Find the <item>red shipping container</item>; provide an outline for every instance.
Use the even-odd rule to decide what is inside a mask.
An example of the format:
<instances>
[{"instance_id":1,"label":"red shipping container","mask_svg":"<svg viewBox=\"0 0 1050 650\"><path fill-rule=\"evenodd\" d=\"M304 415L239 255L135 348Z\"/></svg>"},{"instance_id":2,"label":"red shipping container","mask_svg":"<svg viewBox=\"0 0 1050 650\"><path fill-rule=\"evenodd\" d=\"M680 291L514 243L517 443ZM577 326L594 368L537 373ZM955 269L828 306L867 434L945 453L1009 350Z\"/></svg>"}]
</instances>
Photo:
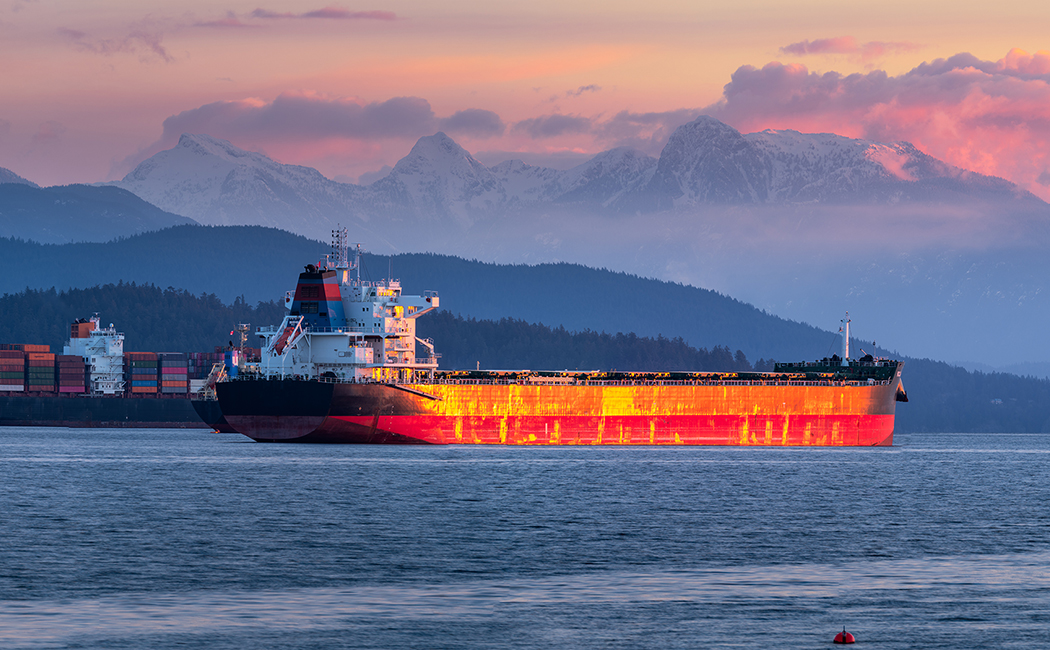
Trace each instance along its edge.
<instances>
[{"instance_id":1,"label":"red shipping container","mask_svg":"<svg viewBox=\"0 0 1050 650\"><path fill-rule=\"evenodd\" d=\"M0 350L0 358L20 359L24 359L24 352L20 351L12 350Z\"/></svg>"},{"instance_id":2,"label":"red shipping container","mask_svg":"<svg viewBox=\"0 0 1050 650\"><path fill-rule=\"evenodd\" d=\"M81 393L86 392L84 386L60 386L58 392L63 393Z\"/></svg>"}]
</instances>

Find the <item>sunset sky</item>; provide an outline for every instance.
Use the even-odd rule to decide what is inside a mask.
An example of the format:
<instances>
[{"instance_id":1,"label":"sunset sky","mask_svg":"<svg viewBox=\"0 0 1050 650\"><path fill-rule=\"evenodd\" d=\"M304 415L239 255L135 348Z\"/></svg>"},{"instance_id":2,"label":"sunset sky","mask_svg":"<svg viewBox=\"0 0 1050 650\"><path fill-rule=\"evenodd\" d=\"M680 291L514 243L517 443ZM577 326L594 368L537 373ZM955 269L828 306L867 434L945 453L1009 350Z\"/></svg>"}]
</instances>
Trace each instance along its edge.
<instances>
[{"instance_id":1,"label":"sunset sky","mask_svg":"<svg viewBox=\"0 0 1050 650\"><path fill-rule=\"evenodd\" d=\"M773 128L912 142L928 153L962 167L1009 179L1050 200L1050 3L905 2L849 3L834 1L703 3L662 0L487 2L473 0L380 2L364 4L263 0L215 2L0 0L0 165L43 185L118 179L151 153L173 146L181 132L208 133L285 162L312 166L337 180L356 181L403 157L418 137L442 130L489 165L512 156L564 168L612 146L631 145L656 156L671 129L707 112L745 132Z\"/></svg>"}]
</instances>

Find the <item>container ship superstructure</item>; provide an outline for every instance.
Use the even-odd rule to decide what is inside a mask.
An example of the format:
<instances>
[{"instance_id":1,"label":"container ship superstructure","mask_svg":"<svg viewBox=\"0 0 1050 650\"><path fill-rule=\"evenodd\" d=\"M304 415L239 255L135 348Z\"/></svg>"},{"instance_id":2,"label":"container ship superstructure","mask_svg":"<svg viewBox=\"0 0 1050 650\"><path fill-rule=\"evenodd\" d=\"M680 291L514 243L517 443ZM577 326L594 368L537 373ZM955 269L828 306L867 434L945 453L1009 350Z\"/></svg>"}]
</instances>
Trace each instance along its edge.
<instances>
[{"instance_id":1,"label":"container ship superstructure","mask_svg":"<svg viewBox=\"0 0 1050 650\"><path fill-rule=\"evenodd\" d=\"M849 319L844 319L843 356L806 364L777 364L774 372L591 372L439 370L433 342L416 337L416 319L440 306L437 292L406 296L397 280L365 281L360 277L360 246L350 262L345 230L335 233L334 255L300 273L296 290L286 295L287 314L280 326L257 329L262 340L259 366L215 387L223 416L233 429L257 441L346 443L604 445L773 445L892 446L896 401L907 401L901 382L902 361L865 359L849 359Z\"/></svg>"}]
</instances>

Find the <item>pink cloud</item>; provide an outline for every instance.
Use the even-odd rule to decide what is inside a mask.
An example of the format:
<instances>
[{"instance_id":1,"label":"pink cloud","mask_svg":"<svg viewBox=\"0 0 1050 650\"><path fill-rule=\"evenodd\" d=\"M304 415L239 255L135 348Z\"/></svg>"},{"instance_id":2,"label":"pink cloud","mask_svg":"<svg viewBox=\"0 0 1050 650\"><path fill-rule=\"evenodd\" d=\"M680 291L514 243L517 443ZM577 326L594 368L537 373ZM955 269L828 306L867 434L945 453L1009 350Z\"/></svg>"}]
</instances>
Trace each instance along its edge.
<instances>
[{"instance_id":1,"label":"pink cloud","mask_svg":"<svg viewBox=\"0 0 1050 650\"><path fill-rule=\"evenodd\" d=\"M441 130L451 133L468 135L477 138L495 137L503 134L506 127L499 115L491 111L480 109L466 109L456 112L449 117L438 120L438 126Z\"/></svg>"},{"instance_id":2,"label":"pink cloud","mask_svg":"<svg viewBox=\"0 0 1050 650\"><path fill-rule=\"evenodd\" d=\"M163 36L160 32L139 28L131 30L127 35L117 38L103 38L93 39L86 33L77 29L65 28L58 28L58 33L72 43L79 50L107 56L123 53L138 53L143 60L148 60L154 56L168 63L174 60L163 46L162 41Z\"/></svg>"},{"instance_id":3,"label":"pink cloud","mask_svg":"<svg viewBox=\"0 0 1050 650\"><path fill-rule=\"evenodd\" d=\"M241 21L234 12L229 11L224 18L208 21L201 21L194 23L194 26L201 27L230 28L236 29L243 28L252 28L256 26L248 24Z\"/></svg>"},{"instance_id":4,"label":"pink cloud","mask_svg":"<svg viewBox=\"0 0 1050 650\"><path fill-rule=\"evenodd\" d=\"M331 137L362 139L379 139L395 137L411 138L430 133L436 126L436 118L428 101L417 97L397 97L381 102L363 103L351 98L333 98L301 93L283 93L270 102L251 100L214 102L167 118L164 122L164 138L173 142L183 133L202 133L230 139L247 138L259 141L267 139L321 139Z\"/></svg>"},{"instance_id":5,"label":"pink cloud","mask_svg":"<svg viewBox=\"0 0 1050 650\"><path fill-rule=\"evenodd\" d=\"M902 75L890 76L882 70L865 74L813 73L801 64L770 63L761 69L743 65L734 72L721 100L704 111L745 132L771 128L833 133L881 141L908 140L927 153L959 167L1012 180L1047 200L1050 192L1039 180L1050 165L1050 52L1031 54L1015 49L1000 61L983 61L966 53L925 63Z\"/></svg>"},{"instance_id":6,"label":"pink cloud","mask_svg":"<svg viewBox=\"0 0 1050 650\"><path fill-rule=\"evenodd\" d=\"M253 11L250 16L255 18L272 19L290 19L297 18L310 19L355 20L384 20L388 21L397 20L397 15L392 12L379 10L359 11L352 11L337 7L325 7L320 9L297 14L293 13L287 13L275 12L259 8Z\"/></svg>"},{"instance_id":7,"label":"pink cloud","mask_svg":"<svg viewBox=\"0 0 1050 650\"><path fill-rule=\"evenodd\" d=\"M528 135L534 139L552 138L566 134L574 134L587 133L592 129L593 119L578 115L567 115L555 113L551 115L527 119L517 122L514 126L514 130Z\"/></svg>"},{"instance_id":8,"label":"pink cloud","mask_svg":"<svg viewBox=\"0 0 1050 650\"><path fill-rule=\"evenodd\" d=\"M575 91L571 90L565 92L566 97L578 97L587 92L598 92L602 90L600 86L593 84L578 87Z\"/></svg>"},{"instance_id":9,"label":"pink cloud","mask_svg":"<svg viewBox=\"0 0 1050 650\"><path fill-rule=\"evenodd\" d=\"M780 48L780 53L798 56L820 54L844 54L853 55L861 61L866 63L892 53L913 51L921 49L920 45L904 42L891 42L873 41L859 44L854 37L849 36L820 39L811 41L807 40L791 44Z\"/></svg>"},{"instance_id":10,"label":"pink cloud","mask_svg":"<svg viewBox=\"0 0 1050 650\"><path fill-rule=\"evenodd\" d=\"M636 113L628 111L621 111L595 125L595 134L599 141L615 147L628 146L642 151L650 155L658 155L670 136L677 127L692 121L701 113L700 109L688 108L661 112Z\"/></svg>"}]
</instances>

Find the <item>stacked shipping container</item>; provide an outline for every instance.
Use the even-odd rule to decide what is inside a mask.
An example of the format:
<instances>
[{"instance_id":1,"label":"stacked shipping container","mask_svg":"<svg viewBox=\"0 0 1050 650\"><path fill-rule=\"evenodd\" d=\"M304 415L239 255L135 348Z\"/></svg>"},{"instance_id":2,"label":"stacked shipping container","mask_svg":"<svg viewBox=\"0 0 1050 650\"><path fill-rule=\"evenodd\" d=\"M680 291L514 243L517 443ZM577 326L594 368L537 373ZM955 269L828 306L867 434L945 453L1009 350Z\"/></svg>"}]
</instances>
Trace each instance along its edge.
<instances>
[{"instance_id":1,"label":"stacked shipping container","mask_svg":"<svg viewBox=\"0 0 1050 650\"><path fill-rule=\"evenodd\" d=\"M58 391L60 393L85 393L86 377L89 370L82 357L75 355L56 355L55 365Z\"/></svg>"},{"instance_id":2,"label":"stacked shipping container","mask_svg":"<svg viewBox=\"0 0 1050 650\"><path fill-rule=\"evenodd\" d=\"M186 355L187 359L187 374L189 379L194 380L206 379L215 363L223 363L224 359L224 355L221 351L214 353L190 353Z\"/></svg>"},{"instance_id":3,"label":"stacked shipping container","mask_svg":"<svg viewBox=\"0 0 1050 650\"><path fill-rule=\"evenodd\" d=\"M0 344L0 351L15 351L41 353L46 353L50 352L50 345L32 344Z\"/></svg>"},{"instance_id":4,"label":"stacked shipping container","mask_svg":"<svg viewBox=\"0 0 1050 650\"><path fill-rule=\"evenodd\" d=\"M26 392L55 392L56 388L55 377L55 354L48 352L26 352Z\"/></svg>"},{"instance_id":5,"label":"stacked shipping container","mask_svg":"<svg viewBox=\"0 0 1050 650\"><path fill-rule=\"evenodd\" d=\"M158 354L150 352L124 352L126 385L128 392L135 394L156 394L158 390Z\"/></svg>"},{"instance_id":6,"label":"stacked shipping container","mask_svg":"<svg viewBox=\"0 0 1050 650\"><path fill-rule=\"evenodd\" d=\"M184 394L188 392L187 355L183 353L158 353L160 389L161 394Z\"/></svg>"},{"instance_id":7,"label":"stacked shipping container","mask_svg":"<svg viewBox=\"0 0 1050 650\"><path fill-rule=\"evenodd\" d=\"M25 365L24 352L17 350L5 350L0 350L0 391L15 392L24 392L25 388Z\"/></svg>"}]
</instances>

